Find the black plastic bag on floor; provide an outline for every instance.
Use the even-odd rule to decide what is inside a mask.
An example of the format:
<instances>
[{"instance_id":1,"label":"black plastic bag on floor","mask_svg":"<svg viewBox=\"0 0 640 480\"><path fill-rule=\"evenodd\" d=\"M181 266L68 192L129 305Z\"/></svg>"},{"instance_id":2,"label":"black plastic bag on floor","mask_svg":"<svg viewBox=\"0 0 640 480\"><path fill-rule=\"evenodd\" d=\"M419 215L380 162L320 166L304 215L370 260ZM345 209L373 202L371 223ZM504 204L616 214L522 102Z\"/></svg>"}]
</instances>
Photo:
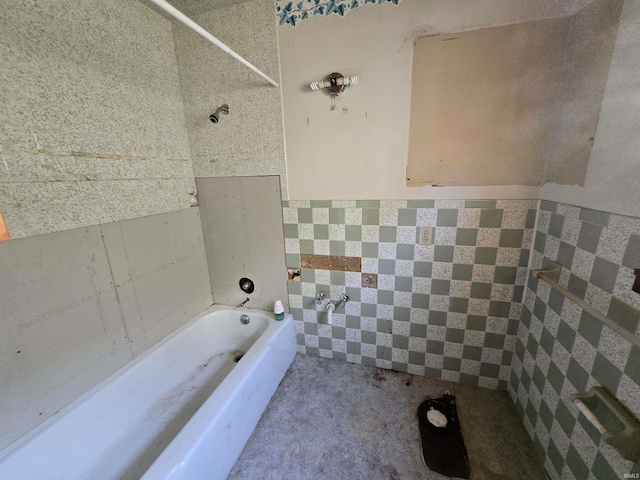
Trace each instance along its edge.
<instances>
[{"instance_id":1,"label":"black plastic bag on floor","mask_svg":"<svg viewBox=\"0 0 640 480\"><path fill-rule=\"evenodd\" d=\"M418 416L423 455L427 467L431 470L446 476L466 479L470 478L470 471L469 460L462 436L455 403L455 397L450 394L440 398L425 400L418 408Z\"/></svg>"}]
</instances>

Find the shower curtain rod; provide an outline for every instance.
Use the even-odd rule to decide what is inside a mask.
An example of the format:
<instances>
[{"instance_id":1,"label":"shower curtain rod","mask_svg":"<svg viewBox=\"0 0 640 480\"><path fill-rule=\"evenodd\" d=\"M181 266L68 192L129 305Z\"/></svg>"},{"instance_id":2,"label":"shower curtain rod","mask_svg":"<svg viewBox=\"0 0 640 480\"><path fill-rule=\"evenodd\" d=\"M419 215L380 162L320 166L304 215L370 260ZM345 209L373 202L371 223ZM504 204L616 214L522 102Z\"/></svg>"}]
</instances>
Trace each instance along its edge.
<instances>
[{"instance_id":1,"label":"shower curtain rod","mask_svg":"<svg viewBox=\"0 0 640 480\"><path fill-rule=\"evenodd\" d=\"M199 34L211 43L243 64L266 80L274 86L278 88L279 84L263 72L232 50L225 44L212 35L207 31L181 12L164 0L149 0L154 4L179 21Z\"/></svg>"}]
</instances>

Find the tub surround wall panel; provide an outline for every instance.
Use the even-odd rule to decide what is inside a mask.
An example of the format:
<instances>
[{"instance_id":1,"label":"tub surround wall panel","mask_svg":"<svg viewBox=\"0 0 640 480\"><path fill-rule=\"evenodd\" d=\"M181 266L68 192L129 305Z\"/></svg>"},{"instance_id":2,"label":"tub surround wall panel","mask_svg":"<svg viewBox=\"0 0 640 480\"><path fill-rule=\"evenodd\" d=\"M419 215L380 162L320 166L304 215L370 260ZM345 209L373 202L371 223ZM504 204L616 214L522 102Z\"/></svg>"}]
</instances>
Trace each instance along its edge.
<instances>
[{"instance_id":1,"label":"tub surround wall panel","mask_svg":"<svg viewBox=\"0 0 640 480\"><path fill-rule=\"evenodd\" d=\"M124 319L134 354L138 355L213 303L200 222L200 213L198 207L184 211L174 212L108 224L101 226L103 236Z\"/></svg>"},{"instance_id":2,"label":"tub surround wall panel","mask_svg":"<svg viewBox=\"0 0 640 480\"><path fill-rule=\"evenodd\" d=\"M362 258L362 272L343 272L302 268L300 281L288 281L290 307L295 321L299 352L493 388L506 389L517 328L535 217L536 200L449 200L376 201L289 201L284 208L285 243L288 267L300 267L300 254L343 255ZM334 301L344 292L351 300L333 314L333 326L326 325L326 301L319 308L314 301L317 291L323 291ZM435 245L417 245L419 225L435 227ZM362 274L377 274L377 288L362 288Z\"/></svg>"},{"instance_id":3,"label":"tub surround wall panel","mask_svg":"<svg viewBox=\"0 0 640 480\"><path fill-rule=\"evenodd\" d=\"M194 208L149 217L13 240L0 244L0 306L0 383L2 390L0 405L0 450L44 421L211 304L212 300L198 209Z\"/></svg>"},{"instance_id":4,"label":"tub surround wall panel","mask_svg":"<svg viewBox=\"0 0 640 480\"><path fill-rule=\"evenodd\" d=\"M273 311L274 301L280 299L288 312L285 259L280 181L276 175L267 177L198 178L197 182L210 278L216 304L236 305L250 297L247 308ZM239 289L239 280L244 277L254 280L255 290L251 295Z\"/></svg>"},{"instance_id":5,"label":"tub surround wall panel","mask_svg":"<svg viewBox=\"0 0 640 480\"><path fill-rule=\"evenodd\" d=\"M174 22L173 29L176 54L178 60L187 127L196 177L280 175L283 198L287 198L287 167L285 161L283 119L281 89L272 85L183 25ZM195 21L272 78L279 82L280 73L278 43L273 0L254 0L235 5L231 4L194 17ZM229 104L230 114L221 116L219 123L213 125L207 118L222 104Z\"/></svg>"},{"instance_id":6,"label":"tub surround wall panel","mask_svg":"<svg viewBox=\"0 0 640 480\"><path fill-rule=\"evenodd\" d=\"M91 0L79 3L65 0L43 4L24 0L0 5L3 27L0 32L4 68L0 69L2 120L0 124L0 204L11 239L188 208L195 188L170 22L138 2Z\"/></svg>"},{"instance_id":7,"label":"tub surround wall panel","mask_svg":"<svg viewBox=\"0 0 640 480\"><path fill-rule=\"evenodd\" d=\"M132 359L132 353L112 280L109 263L99 227L96 226L6 242L0 245L0 306L0 383L2 390L0 405L0 450L45 420Z\"/></svg>"},{"instance_id":8,"label":"tub surround wall panel","mask_svg":"<svg viewBox=\"0 0 640 480\"><path fill-rule=\"evenodd\" d=\"M578 410L571 398L574 393L588 391L593 385L602 385L617 397L636 417L640 417L640 351L631 344L550 287L547 283L531 276L527 287L509 386L509 391L539 454L545 461L546 468L552 475L565 479L604 478L621 478L626 473L640 473L640 465L622 459L616 451L602 440L598 432ZM622 216L543 200L540 207L531 268L539 268L551 261L558 261L563 267L560 283L628 330L640 335L640 295L632 291L635 269L640 267L640 218Z\"/></svg>"}]
</instances>

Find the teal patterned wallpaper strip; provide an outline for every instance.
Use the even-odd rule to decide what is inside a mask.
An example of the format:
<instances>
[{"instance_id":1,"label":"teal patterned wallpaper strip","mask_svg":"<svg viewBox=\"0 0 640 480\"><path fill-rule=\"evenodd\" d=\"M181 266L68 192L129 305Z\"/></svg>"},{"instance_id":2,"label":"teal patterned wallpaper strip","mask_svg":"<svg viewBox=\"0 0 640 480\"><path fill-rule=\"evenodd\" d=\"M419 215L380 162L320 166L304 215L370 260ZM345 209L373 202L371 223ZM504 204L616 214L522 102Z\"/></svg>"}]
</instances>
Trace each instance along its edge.
<instances>
[{"instance_id":1,"label":"teal patterned wallpaper strip","mask_svg":"<svg viewBox=\"0 0 640 480\"><path fill-rule=\"evenodd\" d=\"M336 13L342 16L348 11L364 4L382 4L388 2L398 5L401 0L292 0L276 0L276 10L278 17L279 25L288 24L294 26L300 21L310 18L316 15L328 15Z\"/></svg>"}]
</instances>

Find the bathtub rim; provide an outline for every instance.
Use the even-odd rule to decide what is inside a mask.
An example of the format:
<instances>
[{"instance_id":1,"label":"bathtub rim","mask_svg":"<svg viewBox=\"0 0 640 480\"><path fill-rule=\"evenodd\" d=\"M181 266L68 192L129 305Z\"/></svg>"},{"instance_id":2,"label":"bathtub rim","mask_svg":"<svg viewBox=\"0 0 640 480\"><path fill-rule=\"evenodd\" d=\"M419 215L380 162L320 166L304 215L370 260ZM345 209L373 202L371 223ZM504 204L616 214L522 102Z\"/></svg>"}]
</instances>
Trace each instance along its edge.
<instances>
[{"instance_id":1,"label":"bathtub rim","mask_svg":"<svg viewBox=\"0 0 640 480\"><path fill-rule=\"evenodd\" d=\"M258 370L263 359L269 356L274 344L278 343L278 336L289 334L292 347L291 357L274 388L276 390L295 356L295 334L293 324L294 320L292 314L285 314L284 320L270 322L266 331L257 340L238 363L236 367L232 370L165 448L142 476L140 480L171 479L176 473L181 479L179 472L190 459L195 455L204 438L219 425L218 420L226 415L228 404L235 401L245 385L245 381L253 376L254 371ZM235 381L239 378L243 381L239 384ZM273 393L265 404L265 409ZM270 336L269 331L274 332Z\"/></svg>"},{"instance_id":2,"label":"bathtub rim","mask_svg":"<svg viewBox=\"0 0 640 480\"><path fill-rule=\"evenodd\" d=\"M0 463L21 448L70 414L75 408L86 402L101 389L134 367L143 360L201 318L209 314L221 311L237 311L251 316L251 312L266 316L268 321L266 328L238 363L239 366L246 355L253 350L255 355L257 348L253 349L256 345L268 342L265 335L269 330L282 328L276 324L283 324L289 321L293 322L292 314L286 313L284 321L276 321L272 316L272 312L263 310L251 309L214 303L204 309L174 330L158 342L124 365L54 414L42 423L31 430L0 451ZM225 382L226 378L218 385L220 386Z\"/></svg>"}]
</instances>

